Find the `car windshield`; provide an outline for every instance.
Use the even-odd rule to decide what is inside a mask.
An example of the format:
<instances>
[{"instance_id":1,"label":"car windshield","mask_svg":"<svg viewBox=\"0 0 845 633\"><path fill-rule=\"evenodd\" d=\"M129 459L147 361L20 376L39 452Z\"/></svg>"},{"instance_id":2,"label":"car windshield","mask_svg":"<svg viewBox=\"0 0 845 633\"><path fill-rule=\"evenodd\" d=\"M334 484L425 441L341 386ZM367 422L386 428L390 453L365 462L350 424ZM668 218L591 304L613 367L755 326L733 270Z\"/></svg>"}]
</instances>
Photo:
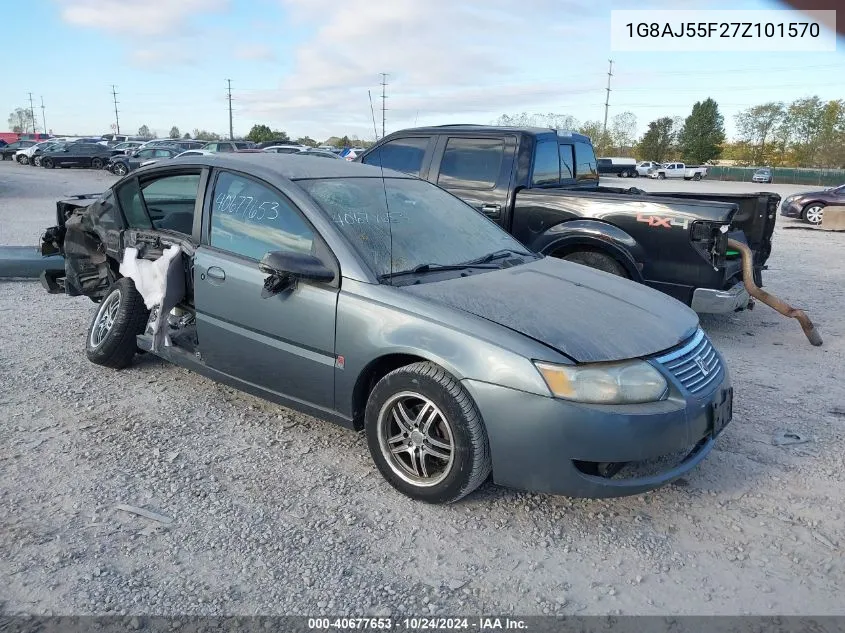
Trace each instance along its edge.
<instances>
[{"instance_id":1,"label":"car windshield","mask_svg":"<svg viewBox=\"0 0 845 633\"><path fill-rule=\"evenodd\" d=\"M527 253L521 244L483 215L445 191L425 181L393 178L342 178L296 181L329 216L377 276L410 270L422 266L452 266L482 259L486 256L504 251Z\"/></svg>"}]
</instances>

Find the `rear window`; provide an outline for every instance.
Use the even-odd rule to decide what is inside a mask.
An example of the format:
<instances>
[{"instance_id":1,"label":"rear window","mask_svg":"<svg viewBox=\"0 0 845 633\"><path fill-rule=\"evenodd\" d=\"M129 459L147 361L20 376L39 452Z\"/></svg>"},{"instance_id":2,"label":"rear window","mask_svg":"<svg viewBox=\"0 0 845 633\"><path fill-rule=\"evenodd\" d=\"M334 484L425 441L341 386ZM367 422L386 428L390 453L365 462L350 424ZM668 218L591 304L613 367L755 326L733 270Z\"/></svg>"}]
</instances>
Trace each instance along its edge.
<instances>
[{"instance_id":1,"label":"rear window","mask_svg":"<svg viewBox=\"0 0 845 633\"><path fill-rule=\"evenodd\" d=\"M572 145L566 144L561 144L559 148L561 180L574 179L574 166L573 149Z\"/></svg>"},{"instance_id":2,"label":"rear window","mask_svg":"<svg viewBox=\"0 0 845 633\"><path fill-rule=\"evenodd\" d=\"M447 187L483 189L492 189L498 179L504 155L504 140L497 139L450 138L447 143L440 166L440 172L437 184Z\"/></svg>"},{"instance_id":3,"label":"rear window","mask_svg":"<svg viewBox=\"0 0 845 633\"><path fill-rule=\"evenodd\" d=\"M576 181L593 180L598 180L596 159L592 147L585 143L577 142L573 145L575 149Z\"/></svg>"}]
</instances>

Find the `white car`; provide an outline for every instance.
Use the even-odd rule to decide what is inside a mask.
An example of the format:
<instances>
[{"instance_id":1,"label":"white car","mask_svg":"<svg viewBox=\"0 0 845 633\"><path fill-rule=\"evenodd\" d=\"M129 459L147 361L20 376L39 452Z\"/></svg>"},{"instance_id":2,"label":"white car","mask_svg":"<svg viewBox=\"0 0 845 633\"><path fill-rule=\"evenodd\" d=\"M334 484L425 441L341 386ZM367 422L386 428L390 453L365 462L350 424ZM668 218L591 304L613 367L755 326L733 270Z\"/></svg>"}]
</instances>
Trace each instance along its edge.
<instances>
[{"instance_id":1,"label":"white car","mask_svg":"<svg viewBox=\"0 0 845 633\"><path fill-rule=\"evenodd\" d=\"M216 153L209 150L197 149L193 149L191 150L187 150L175 156L174 158L178 158L182 157L191 156L214 155Z\"/></svg>"},{"instance_id":2,"label":"white car","mask_svg":"<svg viewBox=\"0 0 845 633\"><path fill-rule=\"evenodd\" d=\"M276 145L263 148L263 151L271 153L290 154L298 153L306 150L309 148L307 146L291 144L286 145Z\"/></svg>"},{"instance_id":3,"label":"white car","mask_svg":"<svg viewBox=\"0 0 845 633\"><path fill-rule=\"evenodd\" d=\"M20 164L25 165L29 164L33 155L37 150L42 149L56 142L54 139L49 139L24 148L20 149L15 152L14 159Z\"/></svg>"},{"instance_id":4,"label":"white car","mask_svg":"<svg viewBox=\"0 0 845 633\"><path fill-rule=\"evenodd\" d=\"M652 171L661 167L661 164L654 161L643 161L636 165L636 171L639 176L648 176Z\"/></svg>"}]
</instances>

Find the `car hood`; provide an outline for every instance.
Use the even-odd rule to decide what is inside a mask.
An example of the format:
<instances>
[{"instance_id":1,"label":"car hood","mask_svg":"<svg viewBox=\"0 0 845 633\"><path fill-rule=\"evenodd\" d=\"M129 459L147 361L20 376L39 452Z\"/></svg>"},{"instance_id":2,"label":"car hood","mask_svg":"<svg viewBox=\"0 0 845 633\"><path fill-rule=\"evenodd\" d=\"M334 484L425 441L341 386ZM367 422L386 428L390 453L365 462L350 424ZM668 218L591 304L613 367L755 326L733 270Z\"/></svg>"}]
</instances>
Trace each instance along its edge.
<instances>
[{"instance_id":1,"label":"car hood","mask_svg":"<svg viewBox=\"0 0 845 633\"><path fill-rule=\"evenodd\" d=\"M402 290L438 303L478 316L536 340L579 362L604 362L648 356L675 346L689 338L698 326L698 315L675 299L642 285L577 264L548 257L510 268L441 281L404 286Z\"/></svg>"}]
</instances>

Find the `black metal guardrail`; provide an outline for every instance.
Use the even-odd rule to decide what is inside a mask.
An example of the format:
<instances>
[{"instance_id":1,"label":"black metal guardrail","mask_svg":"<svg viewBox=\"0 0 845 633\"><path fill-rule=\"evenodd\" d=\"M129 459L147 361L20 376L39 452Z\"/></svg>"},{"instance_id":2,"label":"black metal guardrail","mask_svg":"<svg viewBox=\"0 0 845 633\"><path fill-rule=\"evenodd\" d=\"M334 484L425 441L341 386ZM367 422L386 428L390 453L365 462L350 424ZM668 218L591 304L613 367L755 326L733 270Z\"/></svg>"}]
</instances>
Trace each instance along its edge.
<instances>
[{"instance_id":1,"label":"black metal guardrail","mask_svg":"<svg viewBox=\"0 0 845 633\"><path fill-rule=\"evenodd\" d=\"M19 278L28 278L37 279L43 270L64 270L64 258L59 255L45 257L41 255L39 248L35 246L0 246L0 279Z\"/></svg>"}]
</instances>

